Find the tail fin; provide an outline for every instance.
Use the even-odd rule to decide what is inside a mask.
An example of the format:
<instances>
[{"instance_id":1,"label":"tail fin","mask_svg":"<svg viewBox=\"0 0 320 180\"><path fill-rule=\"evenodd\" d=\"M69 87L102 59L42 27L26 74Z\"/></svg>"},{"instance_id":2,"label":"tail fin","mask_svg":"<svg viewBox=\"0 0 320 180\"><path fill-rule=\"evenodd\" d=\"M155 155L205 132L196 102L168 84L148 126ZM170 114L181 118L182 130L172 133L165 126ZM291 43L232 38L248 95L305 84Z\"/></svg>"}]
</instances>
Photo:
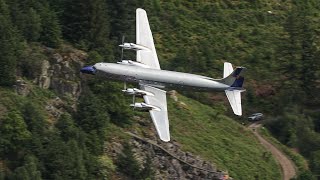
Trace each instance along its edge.
<instances>
[{"instance_id":1,"label":"tail fin","mask_svg":"<svg viewBox=\"0 0 320 180\"><path fill-rule=\"evenodd\" d=\"M233 71L233 68L231 63L225 62L224 65L224 73L223 71L224 75L223 73L223 78L225 78L230 75Z\"/></svg>"},{"instance_id":2,"label":"tail fin","mask_svg":"<svg viewBox=\"0 0 320 180\"><path fill-rule=\"evenodd\" d=\"M234 71L231 64L226 62L224 64L224 72L223 77L225 77L219 81L231 87L225 91L226 94L235 115L241 116L242 115L241 96L241 92L245 91L242 88L242 86L244 81L244 77L242 75L245 68L243 67L237 67Z\"/></svg>"},{"instance_id":3,"label":"tail fin","mask_svg":"<svg viewBox=\"0 0 320 180\"><path fill-rule=\"evenodd\" d=\"M242 76L245 68L243 67L237 67L234 71L231 64L226 62L224 64L224 73L223 77L225 77L218 82L220 82L230 86L231 87L233 87L235 89L241 89L244 81L244 77Z\"/></svg>"}]
</instances>

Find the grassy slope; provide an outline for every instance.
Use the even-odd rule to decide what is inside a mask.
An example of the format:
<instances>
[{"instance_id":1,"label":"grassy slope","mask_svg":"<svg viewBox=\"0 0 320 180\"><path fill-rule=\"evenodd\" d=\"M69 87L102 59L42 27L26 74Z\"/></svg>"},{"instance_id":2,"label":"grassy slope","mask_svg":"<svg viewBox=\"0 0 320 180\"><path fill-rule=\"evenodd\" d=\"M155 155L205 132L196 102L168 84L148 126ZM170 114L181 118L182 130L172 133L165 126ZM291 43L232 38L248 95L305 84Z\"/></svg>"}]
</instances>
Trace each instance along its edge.
<instances>
[{"instance_id":1,"label":"grassy slope","mask_svg":"<svg viewBox=\"0 0 320 180\"><path fill-rule=\"evenodd\" d=\"M228 170L230 175L236 179L243 179L247 180L254 179L280 179L280 171L274 160L258 142L251 132L247 130L242 126L222 114L217 110L182 96L179 96L179 101L183 102L188 106L182 107L178 102L174 102L169 98L169 117L171 125L172 138L182 144L183 149L192 152L213 162L217 165L219 169L223 169Z\"/></svg>"}]
</instances>

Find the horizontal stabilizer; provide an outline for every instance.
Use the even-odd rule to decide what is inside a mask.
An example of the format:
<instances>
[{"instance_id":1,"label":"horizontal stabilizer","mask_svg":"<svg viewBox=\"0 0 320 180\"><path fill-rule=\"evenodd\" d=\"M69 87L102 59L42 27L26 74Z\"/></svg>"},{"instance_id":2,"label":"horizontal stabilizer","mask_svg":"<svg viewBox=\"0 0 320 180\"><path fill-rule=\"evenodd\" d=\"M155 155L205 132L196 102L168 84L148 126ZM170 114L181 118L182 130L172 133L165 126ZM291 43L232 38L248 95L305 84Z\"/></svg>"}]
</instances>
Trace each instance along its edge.
<instances>
[{"instance_id":1,"label":"horizontal stabilizer","mask_svg":"<svg viewBox=\"0 0 320 180\"><path fill-rule=\"evenodd\" d=\"M239 116L243 115L242 114L241 97L241 92L243 92L243 90L240 90L233 89L229 90L225 90L225 92L232 108L234 113L235 114Z\"/></svg>"}]
</instances>

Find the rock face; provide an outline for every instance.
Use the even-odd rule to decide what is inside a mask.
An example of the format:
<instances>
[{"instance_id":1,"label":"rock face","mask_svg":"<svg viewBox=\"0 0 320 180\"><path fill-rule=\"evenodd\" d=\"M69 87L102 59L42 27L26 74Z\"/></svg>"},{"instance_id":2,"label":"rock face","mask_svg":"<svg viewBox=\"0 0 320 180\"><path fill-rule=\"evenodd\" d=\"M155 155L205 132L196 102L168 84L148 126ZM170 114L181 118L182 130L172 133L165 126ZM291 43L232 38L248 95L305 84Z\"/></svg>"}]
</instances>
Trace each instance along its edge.
<instances>
[{"instance_id":1,"label":"rock face","mask_svg":"<svg viewBox=\"0 0 320 180\"><path fill-rule=\"evenodd\" d=\"M61 97L67 96L77 100L81 92L81 85L79 79L79 70L83 65L88 55L85 52L68 47L68 52L59 52L55 50L51 49L46 49L46 53L48 54L49 60L43 60L42 65L40 76L38 79L38 85L42 88L47 89L51 89Z\"/></svg>"},{"instance_id":2,"label":"rock face","mask_svg":"<svg viewBox=\"0 0 320 180\"><path fill-rule=\"evenodd\" d=\"M60 49L56 50L49 48L44 48L44 52L48 58L42 61L40 76L33 81L41 88L52 90L57 96L47 102L45 108L50 115L51 115L52 119L58 119L63 112L67 109L76 111L76 104L81 92L80 69L84 64L84 63L87 58L87 54L84 52L65 45ZM21 95L25 95L29 93L28 89L27 89L25 84L21 81L16 83L16 92Z\"/></svg>"},{"instance_id":3,"label":"rock face","mask_svg":"<svg viewBox=\"0 0 320 180\"><path fill-rule=\"evenodd\" d=\"M28 84L26 84L26 82L22 80L18 79L16 82L16 84L14 86L16 93L22 96L27 96L30 92L30 88Z\"/></svg>"},{"instance_id":4,"label":"rock face","mask_svg":"<svg viewBox=\"0 0 320 180\"><path fill-rule=\"evenodd\" d=\"M211 163L202 159L198 156L196 156L189 152L185 152L181 150L180 144L174 141L164 143L166 142L161 142L145 141L141 139L137 138L132 138L130 142L137 161L138 161L140 165L144 164L147 158L150 157L152 161L151 165L155 171L155 179L177 179L181 180L186 179L195 179L199 180L206 179L219 180L224 179L228 179L225 173L217 170L215 166ZM117 143L113 143L108 151L111 152L114 157L116 157L118 153L121 153L122 148L121 144Z\"/></svg>"}]
</instances>

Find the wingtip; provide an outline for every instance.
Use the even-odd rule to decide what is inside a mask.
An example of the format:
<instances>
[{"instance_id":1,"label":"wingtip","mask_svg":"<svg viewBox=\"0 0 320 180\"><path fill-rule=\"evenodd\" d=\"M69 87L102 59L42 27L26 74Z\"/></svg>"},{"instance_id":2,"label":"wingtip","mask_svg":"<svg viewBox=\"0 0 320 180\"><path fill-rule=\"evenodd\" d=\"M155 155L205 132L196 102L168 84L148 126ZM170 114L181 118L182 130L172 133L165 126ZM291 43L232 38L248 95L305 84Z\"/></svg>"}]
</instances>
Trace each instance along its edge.
<instances>
[{"instance_id":1,"label":"wingtip","mask_svg":"<svg viewBox=\"0 0 320 180\"><path fill-rule=\"evenodd\" d=\"M169 139L160 139L165 142L169 142L170 141L170 137Z\"/></svg>"},{"instance_id":2,"label":"wingtip","mask_svg":"<svg viewBox=\"0 0 320 180\"><path fill-rule=\"evenodd\" d=\"M233 109L234 114L238 116L242 116L242 109Z\"/></svg>"},{"instance_id":3,"label":"wingtip","mask_svg":"<svg viewBox=\"0 0 320 180\"><path fill-rule=\"evenodd\" d=\"M141 11L142 12L147 12L145 10L141 8L137 8L136 11L137 13Z\"/></svg>"},{"instance_id":4,"label":"wingtip","mask_svg":"<svg viewBox=\"0 0 320 180\"><path fill-rule=\"evenodd\" d=\"M162 135L159 134L159 136L160 140L161 140L165 142L169 142L170 140L170 134L164 135L166 136Z\"/></svg>"}]
</instances>

